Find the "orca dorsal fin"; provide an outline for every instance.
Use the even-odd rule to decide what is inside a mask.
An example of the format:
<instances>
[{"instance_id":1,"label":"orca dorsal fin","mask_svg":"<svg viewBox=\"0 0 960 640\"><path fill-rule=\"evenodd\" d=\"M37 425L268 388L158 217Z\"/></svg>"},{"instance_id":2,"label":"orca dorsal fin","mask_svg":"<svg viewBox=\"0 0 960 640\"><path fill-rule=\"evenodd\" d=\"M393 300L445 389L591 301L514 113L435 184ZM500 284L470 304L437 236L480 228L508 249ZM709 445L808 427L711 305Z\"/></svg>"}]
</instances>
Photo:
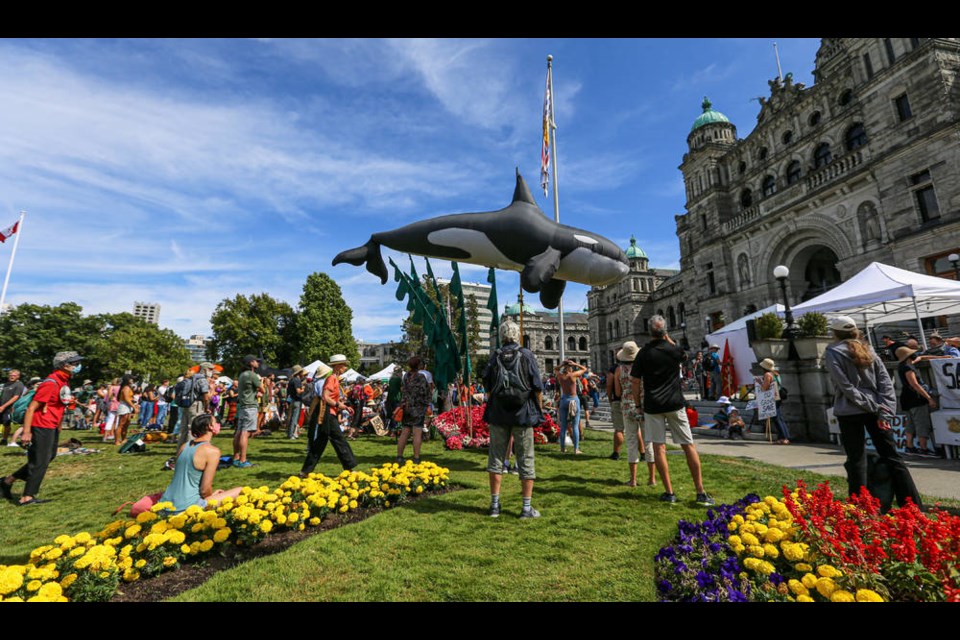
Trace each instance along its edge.
<instances>
[{"instance_id":1,"label":"orca dorsal fin","mask_svg":"<svg viewBox=\"0 0 960 640\"><path fill-rule=\"evenodd\" d=\"M528 187L520 173L518 167L516 170L516 186L512 202L515 203L519 201L528 203L536 206L536 203Z\"/></svg>"}]
</instances>

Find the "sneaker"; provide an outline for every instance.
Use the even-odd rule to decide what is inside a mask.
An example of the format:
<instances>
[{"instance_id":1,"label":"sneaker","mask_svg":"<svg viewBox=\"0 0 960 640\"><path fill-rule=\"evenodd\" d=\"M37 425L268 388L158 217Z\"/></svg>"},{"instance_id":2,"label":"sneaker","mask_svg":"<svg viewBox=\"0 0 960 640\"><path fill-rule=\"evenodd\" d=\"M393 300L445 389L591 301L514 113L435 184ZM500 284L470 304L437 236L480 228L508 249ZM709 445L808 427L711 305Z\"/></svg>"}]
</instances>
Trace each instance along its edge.
<instances>
[{"instance_id":1,"label":"sneaker","mask_svg":"<svg viewBox=\"0 0 960 640\"><path fill-rule=\"evenodd\" d=\"M527 510L523 510L520 515L520 519L526 519L539 518L541 514L535 509L531 507L531 508Z\"/></svg>"},{"instance_id":2,"label":"sneaker","mask_svg":"<svg viewBox=\"0 0 960 640\"><path fill-rule=\"evenodd\" d=\"M617 452L613 452L609 457L609 459L614 460L620 460L621 458L620 454Z\"/></svg>"},{"instance_id":3,"label":"sneaker","mask_svg":"<svg viewBox=\"0 0 960 640\"><path fill-rule=\"evenodd\" d=\"M931 451L928 449L918 449L915 455L926 458L939 458L940 456L935 452Z\"/></svg>"},{"instance_id":4,"label":"sneaker","mask_svg":"<svg viewBox=\"0 0 960 640\"><path fill-rule=\"evenodd\" d=\"M489 517L495 518L499 517L501 512L501 507L499 503L495 505L491 505L489 513Z\"/></svg>"},{"instance_id":5,"label":"sneaker","mask_svg":"<svg viewBox=\"0 0 960 640\"><path fill-rule=\"evenodd\" d=\"M660 501L671 504L676 504L677 500L675 493L668 493L664 492L660 497Z\"/></svg>"},{"instance_id":6,"label":"sneaker","mask_svg":"<svg viewBox=\"0 0 960 640\"><path fill-rule=\"evenodd\" d=\"M237 468L248 468L253 466L253 463L246 461L241 462L239 461L233 461L233 466Z\"/></svg>"},{"instance_id":7,"label":"sneaker","mask_svg":"<svg viewBox=\"0 0 960 640\"><path fill-rule=\"evenodd\" d=\"M416 465L420 464L420 460L418 457L414 457L413 460L414 465Z\"/></svg>"},{"instance_id":8,"label":"sneaker","mask_svg":"<svg viewBox=\"0 0 960 640\"><path fill-rule=\"evenodd\" d=\"M714 506L716 503L714 499L705 493L698 493L696 497L696 503L703 506Z\"/></svg>"},{"instance_id":9,"label":"sneaker","mask_svg":"<svg viewBox=\"0 0 960 640\"><path fill-rule=\"evenodd\" d=\"M20 445L16 442L10 442L5 446L10 447L19 447Z\"/></svg>"},{"instance_id":10,"label":"sneaker","mask_svg":"<svg viewBox=\"0 0 960 640\"><path fill-rule=\"evenodd\" d=\"M914 455L918 454L919 450L917 448L913 447L905 447L904 449L904 453Z\"/></svg>"},{"instance_id":11,"label":"sneaker","mask_svg":"<svg viewBox=\"0 0 960 640\"><path fill-rule=\"evenodd\" d=\"M12 492L11 485L0 479L0 494L2 494L3 498L9 501L13 501L14 499Z\"/></svg>"},{"instance_id":12,"label":"sneaker","mask_svg":"<svg viewBox=\"0 0 960 640\"><path fill-rule=\"evenodd\" d=\"M398 456L396 459L396 463L401 466L405 465L404 464L404 459L402 456Z\"/></svg>"}]
</instances>

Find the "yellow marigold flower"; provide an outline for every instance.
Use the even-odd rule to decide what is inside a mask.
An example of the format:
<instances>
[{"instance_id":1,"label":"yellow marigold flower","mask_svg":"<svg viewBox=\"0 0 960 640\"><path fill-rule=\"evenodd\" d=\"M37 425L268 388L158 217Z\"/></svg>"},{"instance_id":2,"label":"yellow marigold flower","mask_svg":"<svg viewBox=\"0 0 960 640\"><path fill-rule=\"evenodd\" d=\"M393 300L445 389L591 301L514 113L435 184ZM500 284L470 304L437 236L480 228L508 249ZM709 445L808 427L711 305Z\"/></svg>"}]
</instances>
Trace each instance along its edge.
<instances>
[{"instance_id":1,"label":"yellow marigold flower","mask_svg":"<svg viewBox=\"0 0 960 640\"><path fill-rule=\"evenodd\" d=\"M140 568L144 567L147 563L148 562L144 559L142 558L137 560L134 564L135 567L139 569Z\"/></svg>"},{"instance_id":2,"label":"yellow marigold flower","mask_svg":"<svg viewBox=\"0 0 960 640\"><path fill-rule=\"evenodd\" d=\"M279 515L275 518L276 522L276 524L281 525L285 525L287 521L287 517L281 514L282 515Z\"/></svg>"},{"instance_id":3,"label":"yellow marigold flower","mask_svg":"<svg viewBox=\"0 0 960 640\"><path fill-rule=\"evenodd\" d=\"M26 587L27 591L36 591L42 586L42 582L39 580L31 580Z\"/></svg>"},{"instance_id":4,"label":"yellow marigold flower","mask_svg":"<svg viewBox=\"0 0 960 640\"><path fill-rule=\"evenodd\" d=\"M309 519L309 524L312 526L318 526L322 520L318 517L313 517Z\"/></svg>"},{"instance_id":5,"label":"yellow marigold flower","mask_svg":"<svg viewBox=\"0 0 960 640\"><path fill-rule=\"evenodd\" d=\"M0 570L0 595L6 595L15 591L21 587L23 583L23 574L18 570L10 567Z\"/></svg>"},{"instance_id":6,"label":"yellow marigold flower","mask_svg":"<svg viewBox=\"0 0 960 640\"><path fill-rule=\"evenodd\" d=\"M796 596L805 595L803 596L809 595L809 591L799 580L793 579L788 580L788 587Z\"/></svg>"},{"instance_id":7,"label":"yellow marigold flower","mask_svg":"<svg viewBox=\"0 0 960 640\"><path fill-rule=\"evenodd\" d=\"M212 548L214 544L213 540L207 539L200 543L200 551L204 553L209 552Z\"/></svg>"},{"instance_id":8,"label":"yellow marigold flower","mask_svg":"<svg viewBox=\"0 0 960 640\"><path fill-rule=\"evenodd\" d=\"M833 578L841 576L842 574L840 571L830 565L821 565L817 568L817 572L821 577L828 578Z\"/></svg>"},{"instance_id":9,"label":"yellow marigold flower","mask_svg":"<svg viewBox=\"0 0 960 640\"><path fill-rule=\"evenodd\" d=\"M832 593L837 590L837 585L831 578L821 577L816 582L816 589L823 597L830 598Z\"/></svg>"},{"instance_id":10,"label":"yellow marigold flower","mask_svg":"<svg viewBox=\"0 0 960 640\"><path fill-rule=\"evenodd\" d=\"M181 531L177 530L167 531L166 538L173 544L182 544L186 539L186 535Z\"/></svg>"},{"instance_id":11,"label":"yellow marigold flower","mask_svg":"<svg viewBox=\"0 0 960 640\"><path fill-rule=\"evenodd\" d=\"M759 545L747 545L747 551L750 555L755 557L760 558L764 557L765 553L763 547Z\"/></svg>"},{"instance_id":12,"label":"yellow marigold flower","mask_svg":"<svg viewBox=\"0 0 960 640\"><path fill-rule=\"evenodd\" d=\"M764 540L769 543L773 543L780 542L784 537L783 532L776 528L768 528L767 532L764 535Z\"/></svg>"},{"instance_id":13,"label":"yellow marigold flower","mask_svg":"<svg viewBox=\"0 0 960 640\"><path fill-rule=\"evenodd\" d=\"M349 509L349 508L348 504L344 504L339 507L338 511L342 513L346 513Z\"/></svg>"},{"instance_id":14,"label":"yellow marigold flower","mask_svg":"<svg viewBox=\"0 0 960 640\"><path fill-rule=\"evenodd\" d=\"M141 529L141 527L138 523L126 528L124 532L124 537L128 539L131 538L139 533Z\"/></svg>"},{"instance_id":15,"label":"yellow marigold flower","mask_svg":"<svg viewBox=\"0 0 960 640\"><path fill-rule=\"evenodd\" d=\"M753 571L757 570L761 561L759 559L751 557L743 559L743 566L748 569Z\"/></svg>"},{"instance_id":16,"label":"yellow marigold flower","mask_svg":"<svg viewBox=\"0 0 960 640\"><path fill-rule=\"evenodd\" d=\"M781 545L784 557L789 561L794 562L802 559L804 554L802 547L794 543L783 542Z\"/></svg>"},{"instance_id":17,"label":"yellow marigold flower","mask_svg":"<svg viewBox=\"0 0 960 640\"><path fill-rule=\"evenodd\" d=\"M795 571L803 573L808 573L812 571L812 566L806 563L801 562L794 565Z\"/></svg>"},{"instance_id":18,"label":"yellow marigold flower","mask_svg":"<svg viewBox=\"0 0 960 640\"><path fill-rule=\"evenodd\" d=\"M149 511L146 511L139 514L136 518L136 522L141 524L145 524L157 519L157 515Z\"/></svg>"},{"instance_id":19,"label":"yellow marigold flower","mask_svg":"<svg viewBox=\"0 0 960 640\"><path fill-rule=\"evenodd\" d=\"M774 572L775 568L773 564L765 560L759 563L757 567L758 572L764 575L768 575L773 572Z\"/></svg>"},{"instance_id":20,"label":"yellow marigold flower","mask_svg":"<svg viewBox=\"0 0 960 640\"><path fill-rule=\"evenodd\" d=\"M855 598L853 594L845 590L839 589L832 592L832 593L829 597L832 602L854 602Z\"/></svg>"},{"instance_id":21,"label":"yellow marigold flower","mask_svg":"<svg viewBox=\"0 0 960 640\"><path fill-rule=\"evenodd\" d=\"M123 580L127 582L132 582L138 580L140 577L140 573L135 570L131 569L125 571L123 575Z\"/></svg>"},{"instance_id":22,"label":"yellow marigold flower","mask_svg":"<svg viewBox=\"0 0 960 640\"><path fill-rule=\"evenodd\" d=\"M872 590L868 589L858 589L855 598L857 602L883 602L884 600L879 594Z\"/></svg>"},{"instance_id":23,"label":"yellow marigold flower","mask_svg":"<svg viewBox=\"0 0 960 640\"><path fill-rule=\"evenodd\" d=\"M64 577L60 582L62 589L66 589L78 578L78 574L72 573Z\"/></svg>"},{"instance_id":24,"label":"yellow marigold flower","mask_svg":"<svg viewBox=\"0 0 960 640\"><path fill-rule=\"evenodd\" d=\"M728 543L732 546L734 546L742 544L742 540L740 536L734 535L732 535L728 537Z\"/></svg>"},{"instance_id":25,"label":"yellow marigold flower","mask_svg":"<svg viewBox=\"0 0 960 640\"><path fill-rule=\"evenodd\" d=\"M802 584L809 589L815 589L817 582L817 578L814 574L810 573L806 573L801 579Z\"/></svg>"},{"instance_id":26,"label":"yellow marigold flower","mask_svg":"<svg viewBox=\"0 0 960 640\"><path fill-rule=\"evenodd\" d=\"M218 543L222 543L228 540L231 533L231 529L226 527L220 529L216 531L213 537L214 542Z\"/></svg>"},{"instance_id":27,"label":"yellow marigold flower","mask_svg":"<svg viewBox=\"0 0 960 640\"><path fill-rule=\"evenodd\" d=\"M56 582L47 582L40 587L38 594L41 597L53 600L62 596L62 588L60 584Z\"/></svg>"},{"instance_id":28,"label":"yellow marigold flower","mask_svg":"<svg viewBox=\"0 0 960 640\"><path fill-rule=\"evenodd\" d=\"M767 524L759 523L755 523L755 531L758 536L764 536L768 530Z\"/></svg>"},{"instance_id":29,"label":"yellow marigold flower","mask_svg":"<svg viewBox=\"0 0 960 640\"><path fill-rule=\"evenodd\" d=\"M268 533L273 529L273 524L270 520L266 519L260 523L260 528L264 533Z\"/></svg>"},{"instance_id":30,"label":"yellow marigold flower","mask_svg":"<svg viewBox=\"0 0 960 640\"><path fill-rule=\"evenodd\" d=\"M63 551L60 547L55 547L44 554L44 559L49 560L55 560L63 555Z\"/></svg>"},{"instance_id":31,"label":"yellow marigold flower","mask_svg":"<svg viewBox=\"0 0 960 640\"><path fill-rule=\"evenodd\" d=\"M185 544L184 544L180 546L181 553L185 554L189 554L191 549L189 545Z\"/></svg>"},{"instance_id":32,"label":"yellow marigold flower","mask_svg":"<svg viewBox=\"0 0 960 640\"><path fill-rule=\"evenodd\" d=\"M299 518L299 514L295 512L294 512L288 515L287 519L291 524L297 522Z\"/></svg>"},{"instance_id":33,"label":"yellow marigold flower","mask_svg":"<svg viewBox=\"0 0 960 640\"><path fill-rule=\"evenodd\" d=\"M780 555L778 550L776 546L770 543L766 543L762 545L765 556L775 559Z\"/></svg>"},{"instance_id":34,"label":"yellow marigold flower","mask_svg":"<svg viewBox=\"0 0 960 640\"><path fill-rule=\"evenodd\" d=\"M417 486L415 491L418 495L419 494L423 492L423 486Z\"/></svg>"},{"instance_id":35,"label":"yellow marigold flower","mask_svg":"<svg viewBox=\"0 0 960 640\"><path fill-rule=\"evenodd\" d=\"M79 544L85 544L90 541L91 541L91 537L89 533L85 532L80 532L75 537L75 541Z\"/></svg>"},{"instance_id":36,"label":"yellow marigold flower","mask_svg":"<svg viewBox=\"0 0 960 640\"><path fill-rule=\"evenodd\" d=\"M731 522L735 523L739 525L744 523L744 519L742 515L738 514L731 519Z\"/></svg>"},{"instance_id":37,"label":"yellow marigold flower","mask_svg":"<svg viewBox=\"0 0 960 640\"><path fill-rule=\"evenodd\" d=\"M759 545L759 541L757 537L751 533L747 532L741 534L741 538L744 545L751 546L755 546Z\"/></svg>"},{"instance_id":38,"label":"yellow marigold flower","mask_svg":"<svg viewBox=\"0 0 960 640\"><path fill-rule=\"evenodd\" d=\"M814 602L813 598L807 595L798 595L797 598L797 602Z\"/></svg>"},{"instance_id":39,"label":"yellow marigold flower","mask_svg":"<svg viewBox=\"0 0 960 640\"><path fill-rule=\"evenodd\" d=\"M358 504L356 500L350 500L348 504L348 505L350 509L354 509L358 508Z\"/></svg>"},{"instance_id":40,"label":"yellow marigold flower","mask_svg":"<svg viewBox=\"0 0 960 640\"><path fill-rule=\"evenodd\" d=\"M737 531L737 530L739 526L737 523L730 521L727 526L729 532L730 531Z\"/></svg>"},{"instance_id":41,"label":"yellow marigold flower","mask_svg":"<svg viewBox=\"0 0 960 640\"><path fill-rule=\"evenodd\" d=\"M391 505L390 501L388 500L389 501L385 501L384 506L386 507L390 507Z\"/></svg>"}]
</instances>

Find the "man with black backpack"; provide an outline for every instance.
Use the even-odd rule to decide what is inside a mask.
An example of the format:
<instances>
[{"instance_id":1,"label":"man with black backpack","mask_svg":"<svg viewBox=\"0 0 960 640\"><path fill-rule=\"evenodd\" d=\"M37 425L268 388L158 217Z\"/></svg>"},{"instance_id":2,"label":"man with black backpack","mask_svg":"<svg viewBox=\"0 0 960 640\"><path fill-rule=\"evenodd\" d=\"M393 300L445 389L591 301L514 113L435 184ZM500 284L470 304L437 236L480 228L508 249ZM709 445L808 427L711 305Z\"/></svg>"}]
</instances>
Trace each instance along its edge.
<instances>
[{"instance_id":1,"label":"man with black backpack","mask_svg":"<svg viewBox=\"0 0 960 640\"><path fill-rule=\"evenodd\" d=\"M488 390L488 399L483 418L488 424L490 435L488 466L491 495L490 517L498 517L501 511L499 495L509 444L512 436L518 465L523 504L520 519L539 518L540 514L531 504L535 476L533 428L542 421L542 382L536 359L531 351L520 346L520 326L509 320L500 325L500 336L503 346L494 353L483 374L484 387Z\"/></svg>"}]
</instances>

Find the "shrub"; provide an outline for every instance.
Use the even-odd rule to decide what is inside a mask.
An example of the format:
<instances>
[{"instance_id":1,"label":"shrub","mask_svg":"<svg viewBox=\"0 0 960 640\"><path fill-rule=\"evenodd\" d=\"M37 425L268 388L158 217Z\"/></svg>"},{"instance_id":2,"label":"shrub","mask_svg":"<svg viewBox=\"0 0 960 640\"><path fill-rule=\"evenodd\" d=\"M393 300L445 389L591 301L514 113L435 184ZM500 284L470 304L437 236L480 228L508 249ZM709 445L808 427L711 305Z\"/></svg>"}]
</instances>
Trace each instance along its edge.
<instances>
[{"instance_id":1,"label":"shrub","mask_svg":"<svg viewBox=\"0 0 960 640\"><path fill-rule=\"evenodd\" d=\"M798 324L800 331L800 337L817 337L828 336L828 322L826 316L818 312L809 312L800 317Z\"/></svg>"},{"instance_id":2,"label":"shrub","mask_svg":"<svg viewBox=\"0 0 960 640\"><path fill-rule=\"evenodd\" d=\"M781 338L784 327L783 321L774 313L770 312L762 315L756 320L756 329L758 339L764 340Z\"/></svg>"}]
</instances>

